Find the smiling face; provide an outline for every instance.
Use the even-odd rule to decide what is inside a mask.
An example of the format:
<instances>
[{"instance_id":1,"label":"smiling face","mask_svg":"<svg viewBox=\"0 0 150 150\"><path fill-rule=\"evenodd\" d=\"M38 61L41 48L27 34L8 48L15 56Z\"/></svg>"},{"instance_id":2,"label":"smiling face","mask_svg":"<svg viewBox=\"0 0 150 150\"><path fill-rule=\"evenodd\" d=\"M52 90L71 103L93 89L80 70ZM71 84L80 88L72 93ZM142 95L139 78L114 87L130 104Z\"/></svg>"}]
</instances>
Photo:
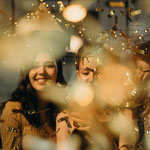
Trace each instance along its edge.
<instances>
[{"instance_id":1,"label":"smiling face","mask_svg":"<svg viewBox=\"0 0 150 150\"><path fill-rule=\"evenodd\" d=\"M50 55L42 53L38 54L35 60L32 68L29 73L29 79L32 86L36 91L39 91L43 90L48 82L48 81L52 81L56 82L57 74L57 67L56 62L52 59Z\"/></svg>"}]
</instances>

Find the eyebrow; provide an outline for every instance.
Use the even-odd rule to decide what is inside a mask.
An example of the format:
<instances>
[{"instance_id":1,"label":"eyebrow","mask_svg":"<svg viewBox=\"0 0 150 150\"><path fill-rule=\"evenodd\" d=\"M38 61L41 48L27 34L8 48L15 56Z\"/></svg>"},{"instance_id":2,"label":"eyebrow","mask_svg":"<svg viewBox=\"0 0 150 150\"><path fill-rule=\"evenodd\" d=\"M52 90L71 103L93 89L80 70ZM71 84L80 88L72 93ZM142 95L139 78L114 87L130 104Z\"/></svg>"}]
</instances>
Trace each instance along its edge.
<instances>
[{"instance_id":1,"label":"eyebrow","mask_svg":"<svg viewBox=\"0 0 150 150\"><path fill-rule=\"evenodd\" d=\"M88 71L90 70L86 67L87 68L83 68L80 70L84 71Z\"/></svg>"},{"instance_id":2,"label":"eyebrow","mask_svg":"<svg viewBox=\"0 0 150 150\"><path fill-rule=\"evenodd\" d=\"M93 69L86 67L87 68L82 68L81 71L89 71L94 72L94 69Z\"/></svg>"},{"instance_id":3,"label":"eyebrow","mask_svg":"<svg viewBox=\"0 0 150 150\"><path fill-rule=\"evenodd\" d=\"M86 69L92 72L94 72L94 69L92 69L88 67L86 67Z\"/></svg>"}]
</instances>

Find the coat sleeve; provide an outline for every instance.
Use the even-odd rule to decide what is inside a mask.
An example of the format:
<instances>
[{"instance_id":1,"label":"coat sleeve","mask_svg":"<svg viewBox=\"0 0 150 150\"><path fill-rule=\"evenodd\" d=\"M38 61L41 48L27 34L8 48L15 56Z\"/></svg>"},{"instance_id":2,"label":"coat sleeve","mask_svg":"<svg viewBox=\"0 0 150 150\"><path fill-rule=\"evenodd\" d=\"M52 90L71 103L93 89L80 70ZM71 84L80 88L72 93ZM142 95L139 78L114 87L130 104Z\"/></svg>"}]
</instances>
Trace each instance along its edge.
<instances>
[{"instance_id":1,"label":"coat sleeve","mask_svg":"<svg viewBox=\"0 0 150 150\"><path fill-rule=\"evenodd\" d=\"M2 146L3 150L17 150L21 149L21 115L22 114L13 112L13 108L14 109L20 110L21 106L19 102L7 102L4 109L1 117L0 130L2 142Z\"/></svg>"}]
</instances>

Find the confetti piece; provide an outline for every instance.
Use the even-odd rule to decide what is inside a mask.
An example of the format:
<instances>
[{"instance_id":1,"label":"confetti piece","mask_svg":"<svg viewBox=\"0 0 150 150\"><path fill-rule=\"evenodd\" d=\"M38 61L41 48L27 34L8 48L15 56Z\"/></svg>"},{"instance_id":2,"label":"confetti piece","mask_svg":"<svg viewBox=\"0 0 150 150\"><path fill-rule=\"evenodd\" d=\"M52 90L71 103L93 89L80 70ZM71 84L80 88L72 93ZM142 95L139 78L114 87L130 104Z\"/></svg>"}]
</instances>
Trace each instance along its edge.
<instances>
[{"instance_id":1,"label":"confetti piece","mask_svg":"<svg viewBox=\"0 0 150 150\"><path fill-rule=\"evenodd\" d=\"M113 31L116 31L117 30L118 20L118 16L115 16L115 24L112 28Z\"/></svg>"},{"instance_id":2,"label":"confetti piece","mask_svg":"<svg viewBox=\"0 0 150 150\"><path fill-rule=\"evenodd\" d=\"M141 49L134 49L134 52L144 55L145 51Z\"/></svg>"},{"instance_id":3,"label":"confetti piece","mask_svg":"<svg viewBox=\"0 0 150 150\"><path fill-rule=\"evenodd\" d=\"M105 9L97 8L94 10L97 12L103 12L104 10Z\"/></svg>"},{"instance_id":4,"label":"confetti piece","mask_svg":"<svg viewBox=\"0 0 150 150\"><path fill-rule=\"evenodd\" d=\"M4 11L0 10L0 14L3 14L1 15L6 16L6 13Z\"/></svg>"},{"instance_id":5,"label":"confetti piece","mask_svg":"<svg viewBox=\"0 0 150 150\"><path fill-rule=\"evenodd\" d=\"M32 109L32 110L27 111L29 115L32 115L36 113L35 110Z\"/></svg>"},{"instance_id":6,"label":"confetti piece","mask_svg":"<svg viewBox=\"0 0 150 150\"><path fill-rule=\"evenodd\" d=\"M8 126L7 131L12 132L17 132L17 129L9 127Z\"/></svg>"},{"instance_id":7,"label":"confetti piece","mask_svg":"<svg viewBox=\"0 0 150 150\"><path fill-rule=\"evenodd\" d=\"M70 122L69 123L69 118L70 117L67 116L63 117L57 120L58 122L59 123L63 121L65 121L67 124L68 128L72 128Z\"/></svg>"},{"instance_id":8,"label":"confetti piece","mask_svg":"<svg viewBox=\"0 0 150 150\"><path fill-rule=\"evenodd\" d=\"M115 11L113 10L111 10L107 16L108 17L110 18L115 15Z\"/></svg>"},{"instance_id":9,"label":"confetti piece","mask_svg":"<svg viewBox=\"0 0 150 150\"><path fill-rule=\"evenodd\" d=\"M131 17L132 16L135 16L141 14L141 9L138 10L130 12Z\"/></svg>"},{"instance_id":10,"label":"confetti piece","mask_svg":"<svg viewBox=\"0 0 150 150\"><path fill-rule=\"evenodd\" d=\"M125 2L121 1L120 2L114 1L110 1L109 4L110 7L114 7L118 8L121 7L121 8L125 7L126 3L125 5Z\"/></svg>"},{"instance_id":11,"label":"confetti piece","mask_svg":"<svg viewBox=\"0 0 150 150\"><path fill-rule=\"evenodd\" d=\"M127 8L128 12L132 12L133 10L133 8Z\"/></svg>"}]
</instances>

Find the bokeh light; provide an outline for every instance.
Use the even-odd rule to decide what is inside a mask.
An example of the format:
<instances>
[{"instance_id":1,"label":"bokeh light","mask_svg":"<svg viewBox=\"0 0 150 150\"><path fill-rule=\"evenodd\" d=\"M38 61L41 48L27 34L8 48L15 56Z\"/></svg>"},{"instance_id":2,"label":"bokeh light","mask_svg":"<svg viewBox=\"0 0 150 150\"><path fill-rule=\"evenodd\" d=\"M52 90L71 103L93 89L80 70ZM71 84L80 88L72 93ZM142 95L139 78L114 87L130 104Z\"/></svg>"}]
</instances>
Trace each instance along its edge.
<instances>
[{"instance_id":1,"label":"bokeh light","mask_svg":"<svg viewBox=\"0 0 150 150\"><path fill-rule=\"evenodd\" d=\"M78 22L82 20L86 17L87 11L82 5L78 4L72 4L68 6L67 6L63 12L63 15L66 20L72 22Z\"/></svg>"}]
</instances>

